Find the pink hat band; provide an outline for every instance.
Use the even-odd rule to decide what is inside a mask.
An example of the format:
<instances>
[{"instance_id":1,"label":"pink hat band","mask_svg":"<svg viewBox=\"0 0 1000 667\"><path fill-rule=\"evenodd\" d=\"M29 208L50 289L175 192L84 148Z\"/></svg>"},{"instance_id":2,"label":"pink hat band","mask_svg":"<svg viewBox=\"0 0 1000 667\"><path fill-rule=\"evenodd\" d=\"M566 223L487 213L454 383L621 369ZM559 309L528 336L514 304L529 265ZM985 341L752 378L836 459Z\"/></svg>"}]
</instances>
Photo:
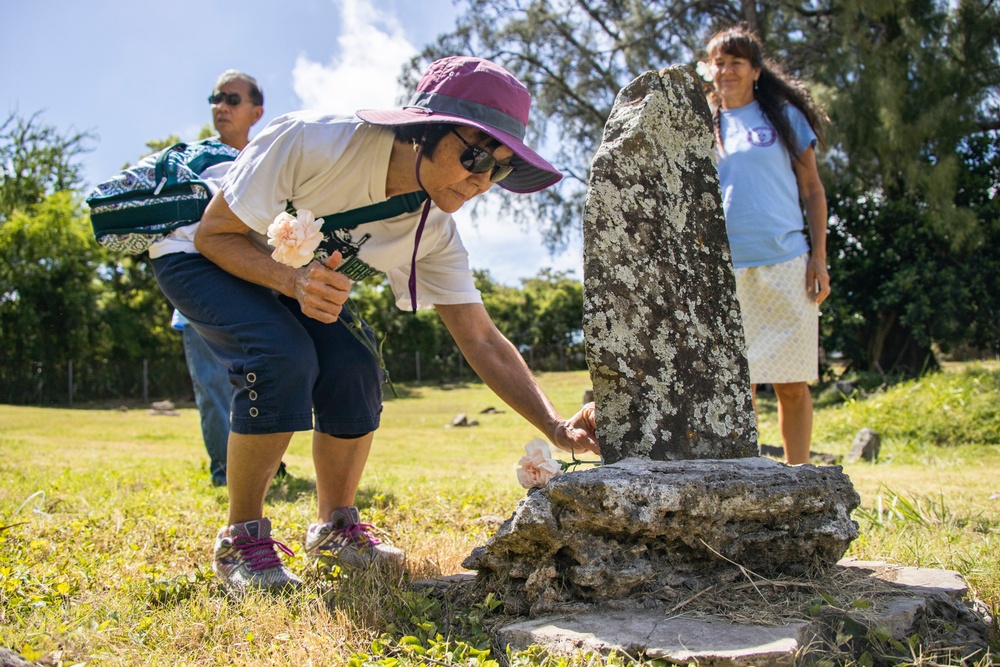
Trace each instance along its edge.
<instances>
[{"instance_id":1,"label":"pink hat band","mask_svg":"<svg viewBox=\"0 0 1000 667\"><path fill-rule=\"evenodd\" d=\"M524 85L502 67L484 59L451 55L436 61L430 65L418 84L416 92L408 105L399 111L359 110L355 115L371 124L392 126L433 123L449 123L474 127L508 147L514 154L511 161L515 171L497 185L513 192L524 193L534 192L551 186L563 177L560 172L523 143L530 109L530 95Z\"/></svg>"}]
</instances>

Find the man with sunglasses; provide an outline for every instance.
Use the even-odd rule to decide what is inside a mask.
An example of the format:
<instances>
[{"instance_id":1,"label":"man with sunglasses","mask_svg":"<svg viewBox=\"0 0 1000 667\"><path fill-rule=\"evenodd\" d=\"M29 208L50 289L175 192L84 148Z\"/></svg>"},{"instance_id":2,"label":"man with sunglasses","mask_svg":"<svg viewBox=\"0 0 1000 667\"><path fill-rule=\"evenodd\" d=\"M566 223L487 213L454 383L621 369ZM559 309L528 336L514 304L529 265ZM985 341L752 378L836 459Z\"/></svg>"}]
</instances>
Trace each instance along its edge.
<instances>
[{"instance_id":1,"label":"man with sunglasses","mask_svg":"<svg viewBox=\"0 0 1000 667\"><path fill-rule=\"evenodd\" d=\"M249 141L249 132L252 126L258 122L264 113L262 92L255 78L237 70L227 70L218 78L212 93L208 99L212 112L213 123L221 141L239 150L243 149Z\"/></svg>"},{"instance_id":2,"label":"man with sunglasses","mask_svg":"<svg viewBox=\"0 0 1000 667\"><path fill-rule=\"evenodd\" d=\"M296 588L302 582L282 564L278 551L291 552L272 538L270 521L264 517L265 492L294 431L312 430L318 506L317 519L303 540L307 556L347 567L403 564L404 553L377 540L353 503L380 418L383 376L374 358L345 326L351 316L343 307L354 279L376 272L385 273L400 309L435 308L472 368L497 395L564 451L599 452L593 425L582 412L564 420L543 393L515 347L497 329L484 308L452 213L496 184L514 193L530 193L554 185L561 173L523 143L531 100L527 89L511 73L484 59L454 56L435 61L424 74L408 107L392 111L364 110L341 116L301 111L274 119L240 154L199 224L193 251L153 258L153 269L162 290L185 312L215 352L242 381L234 393L229 451L229 517L216 539L214 571L231 590ZM419 206L328 235L329 260L295 268L274 260L264 234L287 205L322 217L377 205L398 196L414 196ZM349 257L350 270L340 270L343 257Z\"/></svg>"},{"instance_id":3,"label":"man with sunglasses","mask_svg":"<svg viewBox=\"0 0 1000 667\"><path fill-rule=\"evenodd\" d=\"M232 389L227 368L216 358L194 327L188 325L187 318L175 308L171 323L173 328L182 331L185 359L194 390L204 444L209 458L209 471L213 486L227 486L227 445L230 428L230 409ZM255 78L231 68L220 75L208 99L211 109L214 128L219 133L219 141L241 151L247 145L251 128L263 115L263 94ZM193 234L193 230L180 230L174 235ZM226 167L215 170L221 174ZM278 472L284 472L283 462Z\"/></svg>"}]
</instances>

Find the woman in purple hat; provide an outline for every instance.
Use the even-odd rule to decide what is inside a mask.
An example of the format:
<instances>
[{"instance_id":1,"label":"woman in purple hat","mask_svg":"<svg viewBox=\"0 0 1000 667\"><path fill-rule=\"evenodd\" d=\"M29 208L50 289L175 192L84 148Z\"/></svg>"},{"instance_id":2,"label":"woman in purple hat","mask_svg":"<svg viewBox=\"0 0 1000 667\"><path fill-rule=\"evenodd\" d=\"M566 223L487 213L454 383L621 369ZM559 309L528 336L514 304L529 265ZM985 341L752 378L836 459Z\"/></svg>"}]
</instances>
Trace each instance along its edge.
<instances>
[{"instance_id":1,"label":"woman in purple hat","mask_svg":"<svg viewBox=\"0 0 1000 667\"><path fill-rule=\"evenodd\" d=\"M385 272L401 309L435 308L476 373L506 402L559 447L570 452L599 452L593 427L580 413L567 421L558 414L511 343L498 331L484 308L451 213L495 184L518 194L539 191L559 181L562 174L523 143L530 105L528 90L505 69L479 58L449 57L434 62L425 73L410 104L398 111L363 110L347 117L300 111L274 119L240 154L203 217L191 248L153 259L154 272L163 291L227 365L235 387L228 458L229 517L215 542L214 571L231 590L299 586L299 579L284 566L276 550L290 551L272 538L264 509L264 495L294 431L312 430L319 514L304 539L307 555L349 567L403 563L404 553L377 540L359 516L353 501L381 415L383 375L372 354L346 328L350 316L344 307L354 279ZM318 234L310 219L373 206L406 195L412 205L382 218L326 235L326 262L311 261ZM297 211L296 219L284 213L289 205Z\"/></svg>"}]
</instances>

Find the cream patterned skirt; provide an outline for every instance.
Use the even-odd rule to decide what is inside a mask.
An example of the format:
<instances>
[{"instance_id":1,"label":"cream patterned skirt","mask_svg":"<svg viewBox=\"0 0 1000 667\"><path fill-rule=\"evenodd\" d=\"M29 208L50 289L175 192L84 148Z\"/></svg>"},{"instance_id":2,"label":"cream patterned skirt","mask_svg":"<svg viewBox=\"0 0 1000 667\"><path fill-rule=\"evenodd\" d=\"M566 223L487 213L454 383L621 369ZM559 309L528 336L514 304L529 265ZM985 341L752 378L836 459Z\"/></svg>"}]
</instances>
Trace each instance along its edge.
<instances>
[{"instance_id":1,"label":"cream patterned skirt","mask_svg":"<svg viewBox=\"0 0 1000 667\"><path fill-rule=\"evenodd\" d=\"M775 265L736 268L737 297L741 307L747 346L750 380L752 384L802 382L818 380L818 307L807 294L805 282L808 253L788 261Z\"/></svg>"}]
</instances>

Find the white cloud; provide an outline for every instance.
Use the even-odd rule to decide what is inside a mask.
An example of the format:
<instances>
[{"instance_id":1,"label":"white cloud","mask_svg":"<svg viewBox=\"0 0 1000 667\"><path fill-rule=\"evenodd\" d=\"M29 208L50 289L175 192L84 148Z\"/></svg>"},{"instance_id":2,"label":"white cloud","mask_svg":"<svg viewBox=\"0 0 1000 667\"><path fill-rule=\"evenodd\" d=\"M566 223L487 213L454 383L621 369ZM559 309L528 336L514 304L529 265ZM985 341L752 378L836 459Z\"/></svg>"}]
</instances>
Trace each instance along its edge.
<instances>
[{"instance_id":1,"label":"white cloud","mask_svg":"<svg viewBox=\"0 0 1000 667\"><path fill-rule=\"evenodd\" d=\"M395 15L377 10L370 0L341 0L341 33L337 40L337 52L326 65L312 61L303 55L298 56L293 72L293 88L305 108L344 113L351 113L360 108L374 108L389 109L398 107L397 99L401 93L396 81L404 63L417 53L417 49L406 37L403 29Z\"/></svg>"}]
</instances>

